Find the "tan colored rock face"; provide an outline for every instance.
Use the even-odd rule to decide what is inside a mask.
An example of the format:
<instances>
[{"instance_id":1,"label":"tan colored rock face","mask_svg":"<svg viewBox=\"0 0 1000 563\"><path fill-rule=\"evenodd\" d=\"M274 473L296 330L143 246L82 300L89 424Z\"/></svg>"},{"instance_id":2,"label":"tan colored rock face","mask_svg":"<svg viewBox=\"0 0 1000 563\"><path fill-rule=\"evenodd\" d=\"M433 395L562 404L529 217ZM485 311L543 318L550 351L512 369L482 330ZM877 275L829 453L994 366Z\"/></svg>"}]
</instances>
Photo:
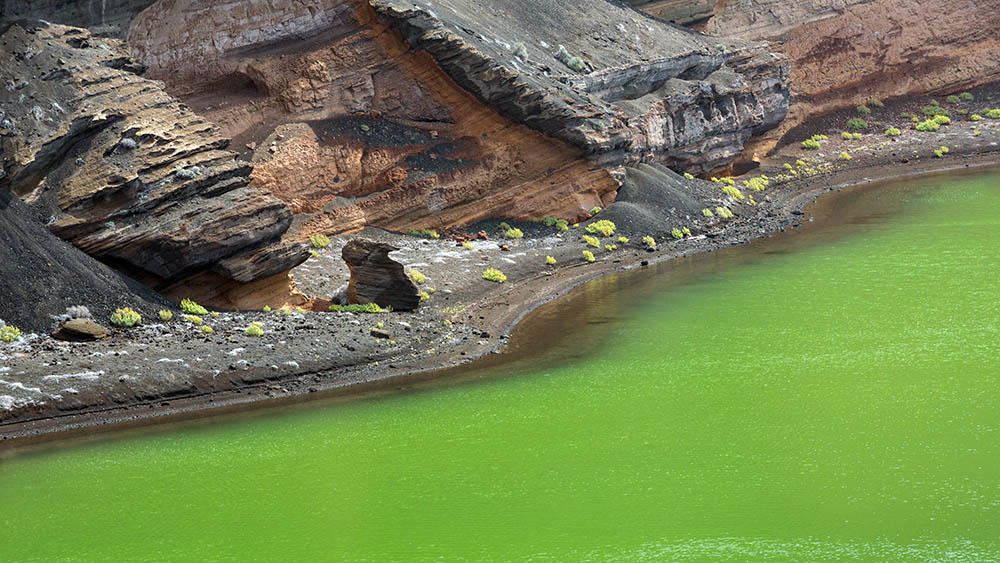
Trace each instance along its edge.
<instances>
[{"instance_id":1,"label":"tan colored rock face","mask_svg":"<svg viewBox=\"0 0 1000 563\"><path fill-rule=\"evenodd\" d=\"M789 119L764 138L758 150L769 149L784 132L812 116L862 103L872 96L883 98L929 93L949 93L995 79L1000 69L1000 0L805 0L794 2L779 0L761 0L751 3L723 0L716 6L716 15L707 23L706 32L756 39L772 39L791 58L794 101Z\"/></svg>"}]
</instances>

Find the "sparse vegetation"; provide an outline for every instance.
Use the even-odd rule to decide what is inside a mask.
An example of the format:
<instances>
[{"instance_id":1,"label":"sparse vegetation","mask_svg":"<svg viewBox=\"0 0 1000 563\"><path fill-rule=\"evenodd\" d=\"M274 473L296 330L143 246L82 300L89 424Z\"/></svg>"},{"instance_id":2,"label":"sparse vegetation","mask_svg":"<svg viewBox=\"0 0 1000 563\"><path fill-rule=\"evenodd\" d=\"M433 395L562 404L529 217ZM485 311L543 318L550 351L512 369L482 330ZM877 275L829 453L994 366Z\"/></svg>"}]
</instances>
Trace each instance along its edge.
<instances>
[{"instance_id":1,"label":"sparse vegetation","mask_svg":"<svg viewBox=\"0 0 1000 563\"><path fill-rule=\"evenodd\" d=\"M876 97L871 97L868 102L867 105L878 108L883 108L884 104L880 99Z\"/></svg>"},{"instance_id":2,"label":"sparse vegetation","mask_svg":"<svg viewBox=\"0 0 1000 563\"><path fill-rule=\"evenodd\" d=\"M504 234L505 238L512 239L519 239L524 237L523 232L518 228L512 228L505 231Z\"/></svg>"},{"instance_id":3,"label":"sparse vegetation","mask_svg":"<svg viewBox=\"0 0 1000 563\"><path fill-rule=\"evenodd\" d=\"M937 131L940 127L939 123L932 119L928 119L920 123L916 126L916 130L926 132L933 132Z\"/></svg>"},{"instance_id":4,"label":"sparse vegetation","mask_svg":"<svg viewBox=\"0 0 1000 563\"><path fill-rule=\"evenodd\" d=\"M1000 109L986 109L983 113L987 118L994 119L1000 119Z\"/></svg>"},{"instance_id":5,"label":"sparse vegetation","mask_svg":"<svg viewBox=\"0 0 1000 563\"><path fill-rule=\"evenodd\" d=\"M602 211L602 207L598 206L594 206L594 207L590 209L589 213L591 214L589 215L595 215Z\"/></svg>"},{"instance_id":6,"label":"sparse vegetation","mask_svg":"<svg viewBox=\"0 0 1000 563\"><path fill-rule=\"evenodd\" d=\"M672 235L674 239L679 239L683 238L684 235L682 231L674 226L671 231L671 235Z\"/></svg>"},{"instance_id":7,"label":"sparse vegetation","mask_svg":"<svg viewBox=\"0 0 1000 563\"><path fill-rule=\"evenodd\" d=\"M501 231L506 231L511 229L511 226L506 222L502 222L498 225Z\"/></svg>"},{"instance_id":8,"label":"sparse vegetation","mask_svg":"<svg viewBox=\"0 0 1000 563\"><path fill-rule=\"evenodd\" d=\"M513 55L523 61L527 60L528 52L526 46L523 42L516 42L513 47Z\"/></svg>"},{"instance_id":9,"label":"sparse vegetation","mask_svg":"<svg viewBox=\"0 0 1000 563\"><path fill-rule=\"evenodd\" d=\"M411 230L407 232L407 235L414 236L429 238L434 239L440 239L440 234L436 230L428 229L422 229L420 230Z\"/></svg>"},{"instance_id":10,"label":"sparse vegetation","mask_svg":"<svg viewBox=\"0 0 1000 563\"><path fill-rule=\"evenodd\" d=\"M688 180L693 180L696 178L691 174L686 172L682 175Z\"/></svg>"},{"instance_id":11,"label":"sparse vegetation","mask_svg":"<svg viewBox=\"0 0 1000 563\"><path fill-rule=\"evenodd\" d=\"M845 126L847 130L864 131L868 129L868 123L863 119L855 117L848 120L847 121Z\"/></svg>"},{"instance_id":12,"label":"sparse vegetation","mask_svg":"<svg viewBox=\"0 0 1000 563\"><path fill-rule=\"evenodd\" d=\"M557 231L563 232L569 230L569 226L568 221L563 219L559 219L555 224Z\"/></svg>"},{"instance_id":13,"label":"sparse vegetation","mask_svg":"<svg viewBox=\"0 0 1000 563\"><path fill-rule=\"evenodd\" d=\"M704 208L701 212L704 217L710 218L714 217L714 213L708 208Z\"/></svg>"},{"instance_id":14,"label":"sparse vegetation","mask_svg":"<svg viewBox=\"0 0 1000 563\"><path fill-rule=\"evenodd\" d=\"M201 331L204 333L209 334L213 332L213 328L211 326L207 325L203 325L202 327L201 325Z\"/></svg>"},{"instance_id":15,"label":"sparse vegetation","mask_svg":"<svg viewBox=\"0 0 1000 563\"><path fill-rule=\"evenodd\" d=\"M958 95L950 95L946 97L946 102L950 104L959 104L961 100L960 99Z\"/></svg>"},{"instance_id":16,"label":"sparse vegetation","mask_svg":"<svg viewBox=\"0 0 1000 563\"><path fill-rule=\"evenodd\" d=\"M579 57L569 54L563 45L559 45L555 58L572 70L576 72L587 72L589 69L588 65Z\"/></svg>"},{"instance_id":17,"label":"sparse vegetation","mask_svg":"<svg viewBox=\"0 0 1000 563\"><path fill-rule=\"evenodd\" d=\"M733 213L728 207L715 207L716 215L722 218L726 219L731 218L735 215Z\"/></svg>"},{"instance_id":18,"label":"sparse vegetation","mask_svg":"<svg viewBox=\"0 0 1000 563\"><path fill-rule=\"evenodd\" d=\"M642 241L647 247L651 248L655 248L656 246L656 242L654 238L650 236L647 235L642 237Z\"/></svg>"},{"instance_id":19,"label":"sparse vegetation","mask_svg":"<svg viewBox=\"0 0 1000 563\"><path fill-rule=\"evenodd\" d=\"M158 310L158 316L161 321L166 322L170 321L173 317L173 313L168 310Z\"/></svg>"},{"instance_id":20,"label":"sparse vegetation","mask_svg":"<svg viewBox=\"0 0 1000 563\"><path fill-rule=\"evenodd\" d=\"M185 298L180 302L181 311L188 314L199 315L207 315L209 311L192 300Z\"/></svg>"},{"instance_id":21,"label":"sparse vegetation","mask_svg":"<svg viewBox=\"0 0 1000 563\"><path fill-rule=\"evenodd\" d=\"M688 227L685 226L681 228L682 233L686 236L692 236L692 233Z\"/></svg>"},{"instance_id":22,"label":"sparse vegetation","mask_svg":"<svg viewBox=\"0 0 1000 563\"><path fill-rule=\"evenodd\" d=\"M471 242L467 241L462 241L461 245L464 249L471 250L475 249L475 247Z\"/></svg>"},{"instance_id":23,"label":"sparse vegetation","mask_svg":"<svg viewBox=\"0 0 1000 563\"><path fill-rule=\"evenodd\" d=\"M616 225L612 221L603 219L587 225L585 231L591 234L600 234L603 236L609 236L613 235L616 229Z\"/></svg>"},{"instance_id":24,"label":"sparse vegetation","mask_svg":"<svg viewBox=\"0 0 1000 563\"><path fill-rule=\"evenodd\" d=\"M265 312L271 312L271 310L272 310L270 306L265 306L262 310Z\"/></svg>"},{"instance_id":25,"label":"sparse vegetation","mask_svg":"<svg viewBox=\"0 0 1000 563\"><path fill-rule=\"evenodd\" d=\"M558 218L551 216L544 216L541 220L542 223L547 226L554 226L559 220Z\"/></svg>"},{"instance_id":26,"label":"sparse vegetation","mask_svg":"<svg viewBox=\"0 0 1000 563\"><path fill-rule=\"evenodd\" d=\"M868 107L865 105L859 105L861 106L857 106L856 111L861 115L862 115L866 116L871 114L872 110Z\"/></svg>"},{"instance_id":27,"label":"sparse vegetation","mask_svg":"<svg viewBox=\"0 0 1000 563\"><path fill-rule=\"evenodd\" d=\"M841 160L847 161L852 159L852 157L847 152L843 151L839 154L840 161Z\"/></svg>"},{"instance_id":28,"label":"sparse vegetation","mask_svg":"<svg viewBox=\"0 0 1000 563\"><path fill-rule=\"evenodd\" d=\"M933 117L933 120L939 124L943 125L952 123L951 122L951 118L945 115L937 115Z\"/></svg>"},{"instance_id":29,"label":"sparse vegetation","mask_svg":"<svg viewBox=\"0 0 1000 563\"><path fill-rule=\"evenodd\" d=\"M554 257L550 256L546 256L545 259L546 264L551 265L553 265L557 263L556 259Z\"/></svg>"},{"instance_id":30,"label":"sparse vegetation","mask_svg":"<svg viewBox=\"0 0 1000 563\"><path fill-rule=\"evenodd\" d=\"M20 329L13 326L0 323L0 341L7 343L13 342L20 338L22 334Z\"/></svg>"},{"instance_id":31,"label":"sparse vegetation","mask_svg":"<svg viewBox=\"0 0 1000 563\"><path fill-rule=\"evenodd\" d=\"M424 301L429 300L430 296L430 294L426 291L421 291L419 294L420 302Z\"/></svg>"},{"instance_id":32,"label":"sparse vegetation","mask_svg":"<svg viewBox=\"0 0 1000 563\"><path fill-rule=\"evenodd\" d=\"M245 335L253 337L258 337L263 335L263 330L262 325L258 322L252 322L245 330Z\"/></svg>"},{"instance_id":33,"label":"sparse vegetation","mask_svg":"<svg viewBox=\"0 0 1000 563\"><path fill-rule=\"evenodd\" d=\"M625 244L629 243L629 238L628 238L624 236L619 236L618 239L617 239L620 244Z\"/></svg>"},{"instance_id":34,"label":"sparse vegetation","mask_svg":"<svg viewBox=\"0 0 1000 563\"><path fill-rule=\"evenodd\" d=\"M971 93L967 92L963 92L958 95L961 102L970 102L974 100L974 96Z\"/></svg>"},{"instance_id":35,"label":"sparse vegetation","mask_svg":"<svg viewBox=\"0 0 1000 563\"><path fill-rule=\"evenodd\" d=\"M605 248L605 250L610 252L611 251L615 250L617 247L617 245L611 244L606 244L604 248Z\"/></svg>"},{"instance_id":36,"label":"sparse vegetation","mask_svg":"<svg viewBox=\"0 0 1000 563\"><path fill-rule=\"evenodd\" d=\"M893 127L890 126L886 131L886 135L890 137L895 137L900 135L901 134L901 130L897 128Z\"/></svg>"},{"instance_id":37,"label":"sparse vegetation","mask_svg":"<svg viewBox=\"0 0 1000 563\"><path fill-rule=\"evenodd\" d=\"M122 328L131 328L141 323L142 319L140 314L129 307L117 309L110 317L110 321L114 326Z\"/></svg>"},{"instance_id":38,"label":"sparse vegetation","mask_svg":"<svg viewBox=\"0 0 1000 563\"><path fill-rule=\"evenodd\" d=\"M329 306L329 311L334 312L365 313L373 314L390 312L391 308L383 308L374 303L368 303L366 304L354 304L344 305L334 304Z\"/></svg>"},{"instance_id":39,"label":"sparse vegetation","mask_svg":"<svg viewBox=\"0 0 1000 563\"><path fill-rule=\"evenodd\" d=\"M584 258L587 262L594 262L595 260L594 254L590 251L586 250L582 250L582 254Z\"/></svg>"},{"instance_id":40,"label":"sparse vegetation","mask_svg":"<svg viewBox=\"0 0 1000 563\"><path fill-rule=\"evenodd\" d=\"M186 315L184 319L195 325L199 325L203 324L203 319L201 316L193 315Z\"/></svg>"},{"instance_id":41,"label":"sparse vegetation","mask_svg":"<svg viewBox=\"0 0 1000 563\"><path fill-rule=\"evenodd\" d=\"M507 276L505 275L499 270L495 268L488 268L483 272L482 276L484 279L498 283L503 283L507 280Z\"/></svg>"},{"instance_id":42,"label":"sparse vegetation","mask_svg":"<svg viewBox=\"0 0 1000 563\"><path fill-rule=\"evenodd\" d=\"M587 235L583 235L583 240L590 246L597 248L601 248L600 240L596 237L589 236Z\"/></svg>"},{"instance_id":43,"label":"sparse vegetation","mask_svg":"<svg viewBox=\"0 0 1000 563\"><path fill-rule=\"evenodd\" d=\"M425 275L417 270L413 269L409 270L409 275L413 281L417 284L423 284L426 279Z\"/></svg>"},{"instance_id":44,"label":"sparse vegetation","mask_svg":"<svg viewBox=\"0 0 1000 563\"><path fill-rule=\"evenodd\" d=\"M313 248L317 249L326 248L330 245L331 241L326 235L322 234L315 234L310 237L310 244Z\"/></svg>"}]
</instances>

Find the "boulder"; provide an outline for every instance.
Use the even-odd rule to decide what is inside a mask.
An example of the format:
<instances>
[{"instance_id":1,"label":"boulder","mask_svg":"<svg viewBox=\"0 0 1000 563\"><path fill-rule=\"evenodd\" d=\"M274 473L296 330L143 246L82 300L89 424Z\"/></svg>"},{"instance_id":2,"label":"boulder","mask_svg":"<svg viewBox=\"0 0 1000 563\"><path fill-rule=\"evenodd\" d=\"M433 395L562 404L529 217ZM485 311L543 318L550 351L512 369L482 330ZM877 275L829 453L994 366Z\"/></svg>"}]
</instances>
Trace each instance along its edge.
<instances>
[{"instance_id":1,"label":"boulder","mask_svg":"<svg viewBox=\"0 0 1000 563\"><path fill-rule=\"evenodd\" d=\"M52 337L60 340L76 342L81 342L92 341L107 337L109 332L100 325L89 319L79 318L75 318L63 322L60 327L52 333Z\"/></svg>"},{"instance_id":2,"label":"boulder","mask_svg":"<svg viewBox=\"0 0 1000 563\"><path fill-rule=\"evenodd\" d=\"M402 265L387 255L398 248L389 244L359 238L349 241L343 249L342 256L350 270L350 279L346 293L348 303L353 304L375 303L383 307L390 306L395 310L411 311L417 309L420 301L419 290L412 280L406 274Z\"/></svg>"}]
</instances>

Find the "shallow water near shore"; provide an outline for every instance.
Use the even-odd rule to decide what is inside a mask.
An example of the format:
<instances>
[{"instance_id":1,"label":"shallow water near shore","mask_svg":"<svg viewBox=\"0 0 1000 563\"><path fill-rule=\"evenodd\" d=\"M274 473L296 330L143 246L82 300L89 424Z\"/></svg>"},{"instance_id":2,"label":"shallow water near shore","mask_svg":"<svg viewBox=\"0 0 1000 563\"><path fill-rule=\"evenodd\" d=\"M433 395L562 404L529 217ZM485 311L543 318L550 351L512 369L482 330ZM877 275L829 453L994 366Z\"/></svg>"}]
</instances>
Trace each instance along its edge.
<instances>
[{"instance_id":1,"label":"shallow water near shore","mask_svg":"<svg viewBox=\"0 0 1000 563\"><path fill-rule=\"evenodd\" d=\"M219 560L572 560L979 561L1000 559L1000 410L998 352L1000 345L1000 172L932 176L864 187L826 197L807 212L803 229L739 247L659 264L648 271L605 276L537 310L516 330L506 353L453 371L438 381L347 400L338 398L102 436L100 440L7 450L0 462L0 544L6 561Z\"/></svg>"}]
</instances>

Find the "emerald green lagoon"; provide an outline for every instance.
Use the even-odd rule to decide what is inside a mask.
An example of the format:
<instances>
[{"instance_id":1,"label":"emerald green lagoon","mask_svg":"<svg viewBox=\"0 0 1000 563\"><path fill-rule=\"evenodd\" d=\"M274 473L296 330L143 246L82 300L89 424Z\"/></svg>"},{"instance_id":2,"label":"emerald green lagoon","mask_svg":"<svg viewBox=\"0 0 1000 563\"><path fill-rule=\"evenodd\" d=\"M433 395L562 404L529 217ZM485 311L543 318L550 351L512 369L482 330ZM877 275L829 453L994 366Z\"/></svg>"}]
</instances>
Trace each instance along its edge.
<instances>
[{"instance_id":1,"label":"emerald green lagoon","mask_svg":"<svg viewBox=\"0 0 1000 563\"><path fill-rule=\"evenodd\" d=\"M452 371L433 381L351 398L335 397L258 410L0 451L0 544L3 561L408 561L412 560L885 561L1000 561L1000 172L980 172L931 176L857 188L824 197L803 216L804 227L745 245L596 280L532 313L515 332L507 352Z\"/></svg>"}]
</instances>

